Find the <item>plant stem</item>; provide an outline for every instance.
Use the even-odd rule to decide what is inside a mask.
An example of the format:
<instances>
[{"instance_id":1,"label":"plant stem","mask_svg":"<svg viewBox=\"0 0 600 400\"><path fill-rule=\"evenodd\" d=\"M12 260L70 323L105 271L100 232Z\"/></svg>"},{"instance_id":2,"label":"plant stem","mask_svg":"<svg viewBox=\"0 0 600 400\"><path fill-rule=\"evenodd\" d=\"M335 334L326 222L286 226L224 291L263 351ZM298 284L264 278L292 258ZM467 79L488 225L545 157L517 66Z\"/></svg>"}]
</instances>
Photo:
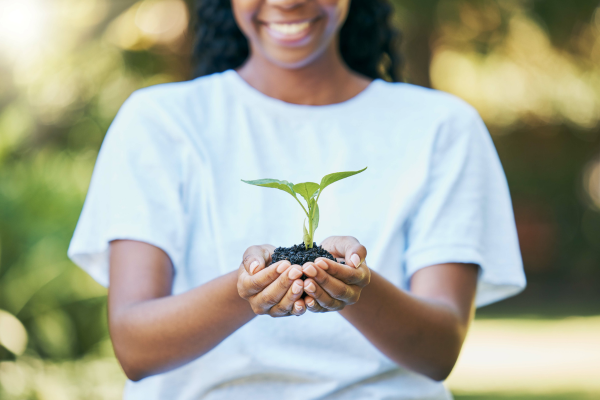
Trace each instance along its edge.
<instances>
[{"instance_id":1,"label":"plant stem","mask_svg":"<svg viewBox=\"0 0 600 400\"><path fill-rule=\"evenodd\" d=\"M307 248L308 249L313 248L313 230L312 225L313 225L312 221L312 217L309 217L309 226L308 230L309 234L309 244L305 243L305 245ZM311 214L315 211L311 210Z\"/></svg>"},{"instance_id":2,"label":"plant stem","mask_svg":"<svg viewBox=\"0 0 600 400\"><path fill-rule=\"evenodd\" d=\"M309 214L306 209L296 196L294 196L294 197L301 206L305 213L305 214L310 221L310 217Z\"/></svg>"}]
</instances>

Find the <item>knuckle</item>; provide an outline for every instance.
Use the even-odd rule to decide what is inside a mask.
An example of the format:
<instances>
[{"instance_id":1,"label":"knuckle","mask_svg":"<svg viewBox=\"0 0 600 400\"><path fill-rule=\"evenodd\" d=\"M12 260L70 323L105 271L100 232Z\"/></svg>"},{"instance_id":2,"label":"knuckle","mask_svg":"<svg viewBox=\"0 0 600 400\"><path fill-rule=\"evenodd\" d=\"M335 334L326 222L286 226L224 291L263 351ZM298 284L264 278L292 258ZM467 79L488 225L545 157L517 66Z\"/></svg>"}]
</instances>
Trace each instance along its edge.
<instances>
[{"instance_id":1,"label":"knuckle","mask_svg":"<svg viewBox=\"0 0 600 400\"><path fill-rule=\"evenodd\" d=\"M365 278L363 278L361 273L357 273L359 274L353 274L348 277L349 278L345 280L345 283L349 285L355 285L360 283Z\"/></svg>"},{"instance_id":2,"label":"knuckle","mask_svg":"<svg viewBox=\"0 0 600 400\"><path fill-rule=\"evenodd\" d=\"M276 272L276 268L273 268L269 270L267 277L271 283L272 282L275 281L278 277L279 274Z\"/></svg>"},{"instance_id":3,"label":"knuckle","mask_svg":"<svg viewBox=\"0 0 600 400\"><path fill-rule=\"evenodd\" d=\"M271 256L271 251L270 253L269 249L264 246L261 246L261 253L263 257L265 260L269 260Z\"/></svg>"},{"instance_id":4,"label":"knuckle","mask_svg":"<svg viewBox=\"0 0 600 400\"><path fill-rule=\"evenodd\" d=\"M351 305L356 303L357 302L360 295L360 291L356 290L350 293L347 298L343 303L346 305Z\"/></svg>"},{"instance_id":5,"label":"knuckle","mask_svg":"<svg viewBox=\"0 0 600 400\"><path fill-rule=\"evenodd\" d=\"M360 291L357 291L353 297L352 295L351 302L347 303L349 304L355 304L359 301L360 295L361 294Z\"/></svg>"},{"instance_id":6,"label":"knuckle","mask_svg":"<svg viewBox=\"0 0 600 400\"><path fill-rule=\"evenodd\" d=\"M324 286L328 286L331 280L330 279L329 274L325 273L322 273L317 275L317 278L319 278L319 283Z\"/></svg>"},{"instance_id":7,"label":"knuckle","mask_svg":"<svg viewBox=\"0 0 600 400\"><path fill-rule=\"evenodd\" d=\"M244 259L245 259L250 256L251 256L254 251L256 246L252 245L254 246L249 246L244 253Z\"/></svg>"},{"instance_id":8,"label":"knuckle","mask_svg":"<svg viewBox=\"0 0 600 400\"><path fill-rule=\"evenodd\" d=\"M323 301L324 299L325 294L324 291L316 289L314 293L311 293L311 296L314 298L316 307L317 303L316 301L319 300Z\"/></svg>"},{"instance_id":9,"label":"knuckle","mask_svg":"<svg viewBox=\"0 0 600 400\"><path fill-rule=\"evenodd\" d=\"M335 311L342 310L344 307L344 303L343 303L339 301L335 300L325 306L329 311Z\"/></svg>"},{"instance_id":10,"label":"knuckle","mask_svg":"<svg viewBox=\"0 0 600 400\"><path fill-rule=\"evenodd\" d=\"M289 286L286 281L286 280L290 280L288 279L278 279L277 282L278 282L278 286L280 290L287 290Z\"/></svg>"},{"instance_id":11,"label":"knuckle","mask_svg":"<svg viewBox=\"0 0 600 400\"><path fill-rule=\"evenodd\" d=\"M268 278L269 278L271 282L275 281L281 274L277 272L277 270L282 264L281 265L279 261L278 263L270 264L268 267Z\"/></svg>"},{"instance_id":12,"label":"knuckle","mask_svg":"<svg viewBox=\"0 0 600 400\"><path fill-rule=\"evenodd\" d=\"M363 287L369 284L370 283L371 275L370 270L367 269L363 271L363 275L361 281Z\"/></svg>"},{"instance_id":13,"label":"knuckle","mask_svg":"<svg viewBox=\"0 0 600 400\"><path fill-rule=\"evenodd\" d=\"M286 300L292 304L293 304L296 299L300 296L302 292L298 294L294 294L291 289L290 289L286 295Z\"/></svg>"},{"instance_id":14,"label":"knuckle","mask_svg":"<svg viewBox=\"0 0 600 400\"><path fill-rule=\"evenodd\" d=\"M284 315L287 314L287 310L284 310L283 307L279 306L274 306L276 307L272 307L269 311L268 314L273 317L279 317Z\"/></svg>"},{"instance_id":15,"label":"knuckle","mask_svg":"<svg viewBox=\"0 0 600 400\"><path fill-rule=\"evenodd\" d=\"M263 293L261 300L262 303L269 306L270 307L277 303L277 299L275 298L273 294L269 293Z\"/></svg>"},{"instance_id":16,"label":"knuckle","mask_svg":"<svg viewBox=\"0 0 600 400\"><path fill-rule=\"evenodd\" d=\"M254 277L255 276L252 276L248 278L249 282L248 285L251 290L255 292L259 292L260 291L264 288L263 287Z\"/></svg>"},{"instance_id":17,"label":"knuckle","mask_svg":"<svg viewBox=\"0 0 600 400\"><path fill-rule=\"evenodd\" d=\"M350 291L348 286L344 285L343 285L340 287L336 288L335 292L334 290L334 297L338 299L345 299L350 297L351 295Z\"/></svg>"},{"instance_id":18,"label":"knuckle","mask_svg":"<svg viewBox=\"0 0 600 400\"><path fill-rule=\"evenodd\" d=\"M348 280L348 284L355 285L360 284L364 281L366 277L366 272L365 274L364 270L359 269L354 271L353 272Z\"/></svg>"},{"instance_id":19,"label":"knuckle","mask_svg":"<svg viewBox=\"0 0 600 400\"><path fill-rule=\"evenodd\" d=\"M362 246L364 245L359 245L359 249L364 252L365 256L365 259L367 255L367 251L366 247Z\"/></svg>"},{"instance_id":20,"label":"knuckle","mask_svg":"<svg viewBox=\"0 0 600 400\"><path fill-rule=\"evenodd\" d=\"M333 299L329 297L330 298L323 298L318 300L320 300L319 305L320 306L327 310L334 310L336 307L337 300Z\"/></svg>"},{"instance_id":21,"label":"knuckle","mask_svg":"<svg viewBox=\"0 0 600 400\"><path fill-rule=\"evenodd\" d=\"M261 307L258 305L254 303L251 303L251 307L254 313L258 315L263 315L265 314L265 310Z\"/></svg>"},{"instance_id":22,"label":"knuckle","mask_svg":"<svg viewBox=\"0 0 600 400\"><path fill-rule=\"evenodd\" d=\"M315 306L312 311L315 312L320 313L324 313L328 311L327 309L319 305L315 305Z\"/></svg>"}]
</instances>

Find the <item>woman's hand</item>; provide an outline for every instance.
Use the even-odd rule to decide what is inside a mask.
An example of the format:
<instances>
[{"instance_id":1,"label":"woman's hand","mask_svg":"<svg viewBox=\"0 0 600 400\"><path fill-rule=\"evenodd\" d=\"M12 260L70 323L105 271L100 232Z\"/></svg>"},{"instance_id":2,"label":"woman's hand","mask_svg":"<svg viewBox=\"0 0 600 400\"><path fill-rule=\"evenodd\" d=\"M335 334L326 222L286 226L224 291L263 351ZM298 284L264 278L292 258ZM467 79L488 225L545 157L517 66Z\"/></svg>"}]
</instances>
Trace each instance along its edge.
<instances>
[{"instance_id":1,"label":"woman's hand","mask_svg":"<svg viewBox=\"0 0 600 400\"><path fill-rule=\"evenodd\" d=\"M304 290L308 295L305 299L305 303L309 310L315 312L340 311L346 306L357 302L364 287L369 284L371 275L365 261L367 250L355 238L347 236L333 236L326 239L321 246L337 258L342 258L346 259L346 265L341 264L325 258L319 258L313 263L306 263L302 269L307 278L304 282Z\"/></svg>"},{"instance_id":2,"label":"woman's hand","mask_svg":"<svg viewBox=\"0 0 600 400\"><path fill-rule=\"evenodd\" d=\"M303 281L299 279L302 275L302 268L297 265L291 265L289 261L283 261L270 265L272 252L276 249L272 245L250 246L244 254L243 261L238 271L238 279L237 286L239 295L250 303L253 311L258 315L268 314L273 317L281 317L293 315L298 316L303 314L306 310L305 301L301 298L303 291Z\"/></svg>"}]
</instances>

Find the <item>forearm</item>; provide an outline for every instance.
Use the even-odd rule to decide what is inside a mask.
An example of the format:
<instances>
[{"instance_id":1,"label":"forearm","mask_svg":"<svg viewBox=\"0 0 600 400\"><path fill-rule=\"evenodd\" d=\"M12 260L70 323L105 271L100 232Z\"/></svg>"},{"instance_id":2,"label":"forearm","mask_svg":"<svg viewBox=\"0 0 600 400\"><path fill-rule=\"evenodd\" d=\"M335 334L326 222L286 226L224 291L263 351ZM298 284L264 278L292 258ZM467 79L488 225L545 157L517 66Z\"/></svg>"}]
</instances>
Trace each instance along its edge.
<instances>
[{"instance_id":1,"label":"forearm","mask_svg":"<svg viewBox=\"0 0 600 400\"><path fill-rule=\"evenodd\" d=\"M364 288L357 303L347 307L339 313L356 327L369 341L388 357L399 364L437 380L445 379L454 365L465 337L468 324L456 309L443 301L424 299L399 289L373 270L370 284Z\"/></svg>"},{"instance_id":2,"label":"forearm","mask_svg":"<svg viewBox=\"0 0 600 400\"><path fill-rule=\"evenodd\" d=\"M209 351L255 316L247 301L239 296L236 285L237 279L237 270L211 281L199 287L179 295L163 297L136 303L118 310L109 315L111 337L119 360L129 378L135 380L172 369L201 356Z\"/></svg>"}]
</instances>

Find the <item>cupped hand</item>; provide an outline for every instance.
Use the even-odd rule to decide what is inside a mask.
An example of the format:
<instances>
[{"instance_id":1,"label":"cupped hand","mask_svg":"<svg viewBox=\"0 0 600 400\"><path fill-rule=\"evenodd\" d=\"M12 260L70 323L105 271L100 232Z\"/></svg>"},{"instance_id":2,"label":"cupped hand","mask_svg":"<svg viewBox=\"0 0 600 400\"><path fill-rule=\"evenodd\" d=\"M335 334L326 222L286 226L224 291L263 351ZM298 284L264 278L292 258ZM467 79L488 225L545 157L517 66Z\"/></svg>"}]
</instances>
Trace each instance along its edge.
<instances>
[{"instance_id":1,"label":"cupped hand","mask_svg":"<svg viewBox=\"0 0 600 400\"><path fill-rule=\"evenodd\" d=\"M349 305L356 303L359 299L362 290L370 281L370 271L365 262L367 251L354 237L346 236L331 236L320 245L337 258L343 258L347 261L345 265L325 258L317 258L314 263L306 263L302 269L307 278L304 282L304 291L308 294L304 301L309 311L316 312L338 311Z\"/></svg>"},{"instance_id":2,"label":"cupped hand","mask_svg":"<svg viewBox=\"0 0 600 400\"><path fill-rule=\"evenodd\" d=\"M239 267L237 287L239 295L250 303L253 311L258 315L263 315L267 314L273 317L281 317L293 315L298 316L304 314L307 306L302 298L303 288L303 281L299 279L302 275L302 268L298 265L291 265L289 261L284 260L271 265L271 255L276 247L270 245L250 246L244 254L243 261Z\"/></svg>"}]
</instances>

